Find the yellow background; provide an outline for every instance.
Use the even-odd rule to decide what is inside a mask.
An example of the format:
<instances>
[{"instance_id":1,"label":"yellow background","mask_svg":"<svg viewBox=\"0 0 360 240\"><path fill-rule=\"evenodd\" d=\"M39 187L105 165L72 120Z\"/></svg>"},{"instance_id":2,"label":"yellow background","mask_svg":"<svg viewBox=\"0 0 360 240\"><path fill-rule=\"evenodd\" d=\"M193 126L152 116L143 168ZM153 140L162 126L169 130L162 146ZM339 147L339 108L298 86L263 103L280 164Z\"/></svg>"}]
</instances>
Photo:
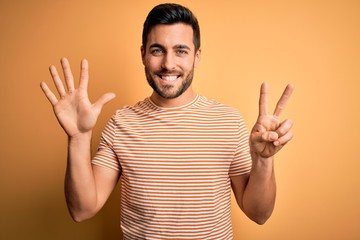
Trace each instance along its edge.
<instances>
[{"instance_id":1,"label":"yellow background","mask_svg":"<svg viewBox=\"0 0 360 240\"><path fill-rule=\"evenodd\" d=\"M317 240L360 239L360 184L359 113L360 93L360 1L355 0L321 1L233 1L229 0L215 1L184 0L179 2L193 10L199 19L202 33L202 61L195 74L194 85L197 92L240 109L250 128L257 117L259 89L261 82L268 81L270 88L270 110L274 107L285 85L291 81L297 87L282 117L293 119L295 139L277 155L276 166L278 188L277 203L272 217L263 227L249 221L233 202L234 239L268 239ZM63 192L63 184L66 155L67 140L39 86L40 81L46 81L54 89L47 68L51 63L59 67L59 58L65 56L70 60L75 76L79 73L79 63L82 58L88 58L90 65L90 82L89 93L92 100L96 99L105 92L114 91L118 97L107 105L102 113L94 132L93 147L95 151L102 128L115 109L141 100L151 93L144 77L140 54L142 24L149 10L160 1L80 0L68 1L33 0L1 0L0 5L0 117L1 124L0 199L0 239L88 239L121 239L119 224L119 191L118 187L104 209L93 219L79 224L73 223L67 212Z\"/></svg>"}]
</instances>

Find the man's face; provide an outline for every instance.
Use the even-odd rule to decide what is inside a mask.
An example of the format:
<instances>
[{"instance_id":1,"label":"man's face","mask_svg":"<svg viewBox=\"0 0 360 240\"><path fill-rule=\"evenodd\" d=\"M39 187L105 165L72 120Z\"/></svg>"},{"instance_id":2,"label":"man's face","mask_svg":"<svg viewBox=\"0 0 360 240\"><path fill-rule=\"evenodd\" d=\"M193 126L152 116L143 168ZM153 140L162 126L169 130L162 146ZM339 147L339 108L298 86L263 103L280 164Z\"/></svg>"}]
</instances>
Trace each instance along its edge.
<instances>
[{"instance_id":1,"label":"man's face","mask_svg":"<svg viewBox=\"0 0 360 240\"><path fill-rule=\"evenodd\" d=\"M148 83L159 96L166 99L171 99L176 98L185 93L191 91L191 84L193 77L194 67L199 63L201 50L195 51L195 47L193 41L193 30L191 26L181 23L166 25L163 24L157 25L149 32L147 39L146 50L143 45L141 50L142 54L142 60L145 67L145 72Z\"/></svg>"}]
</instances>

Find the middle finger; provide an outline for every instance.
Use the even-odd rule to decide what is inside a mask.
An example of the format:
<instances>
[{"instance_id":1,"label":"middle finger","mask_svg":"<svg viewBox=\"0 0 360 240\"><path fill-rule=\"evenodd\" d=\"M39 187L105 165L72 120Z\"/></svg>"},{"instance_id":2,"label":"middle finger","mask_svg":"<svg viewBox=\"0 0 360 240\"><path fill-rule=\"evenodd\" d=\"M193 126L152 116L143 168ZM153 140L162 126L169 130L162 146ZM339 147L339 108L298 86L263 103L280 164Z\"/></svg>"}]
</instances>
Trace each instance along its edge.
<instances>
[{"instance_id":1,"label":"middle finger","mask_svg":"<svg viewBox=\"0 0 360 240\"><path fill-rule=\"evenodd\" d=\"M66 84L69 92L72 92L74 89L74 81L72 73L69 62L66 58L62 58L61 61L61 63L65 79Z\"/></svg>"}]
</instances>

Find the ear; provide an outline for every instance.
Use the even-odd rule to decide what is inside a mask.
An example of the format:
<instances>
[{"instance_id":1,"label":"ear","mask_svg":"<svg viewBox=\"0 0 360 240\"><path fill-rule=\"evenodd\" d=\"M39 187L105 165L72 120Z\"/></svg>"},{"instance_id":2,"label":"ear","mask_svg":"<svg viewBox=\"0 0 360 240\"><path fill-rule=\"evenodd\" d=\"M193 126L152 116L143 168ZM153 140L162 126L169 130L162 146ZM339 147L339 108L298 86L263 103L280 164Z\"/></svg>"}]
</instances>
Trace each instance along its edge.
<instances>
[{"instance_id":1,"label":"ear","mask_svg":"<svg viewBox=\"0 0 360 240\"><path fill-rule=\"evenodd\" d=\"M141 54L142 62L145 66L145 50L143 46L141 46Z\"/></svg>"},{"instance_id":2,"label":"ear","mask_svg":"<svg viewBox=\"0 0 360 240\"><path fill-rule=\"evenodd\" d=\"M202 51L200 47L195 54L194 66L197 67L200 62L201 58L201 51Z\"/></svg>"}]
</instances>

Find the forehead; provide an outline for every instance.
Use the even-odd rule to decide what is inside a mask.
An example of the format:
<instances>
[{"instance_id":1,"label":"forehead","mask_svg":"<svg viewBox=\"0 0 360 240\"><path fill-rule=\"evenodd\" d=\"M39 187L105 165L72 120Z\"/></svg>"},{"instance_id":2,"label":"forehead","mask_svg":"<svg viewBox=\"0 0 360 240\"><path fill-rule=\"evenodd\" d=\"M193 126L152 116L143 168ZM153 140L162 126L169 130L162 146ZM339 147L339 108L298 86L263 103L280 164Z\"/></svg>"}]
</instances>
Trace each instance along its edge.
<instances>
[{"instance_id":1,"label":"forehead","mask_svg":"<svg viewBox=\"0 0 360 240\"><path fill-rule=\"evenodd\" d=\"M150 31L147 38L147 45L148 47L154 44L159 44L165 47L170 47L178 45L186 45L192 49L194 48L193 37L193 30L191 26L187 24L181 23L174 24L159 24L154 26Z\"/></svg>"}]
</instances>

